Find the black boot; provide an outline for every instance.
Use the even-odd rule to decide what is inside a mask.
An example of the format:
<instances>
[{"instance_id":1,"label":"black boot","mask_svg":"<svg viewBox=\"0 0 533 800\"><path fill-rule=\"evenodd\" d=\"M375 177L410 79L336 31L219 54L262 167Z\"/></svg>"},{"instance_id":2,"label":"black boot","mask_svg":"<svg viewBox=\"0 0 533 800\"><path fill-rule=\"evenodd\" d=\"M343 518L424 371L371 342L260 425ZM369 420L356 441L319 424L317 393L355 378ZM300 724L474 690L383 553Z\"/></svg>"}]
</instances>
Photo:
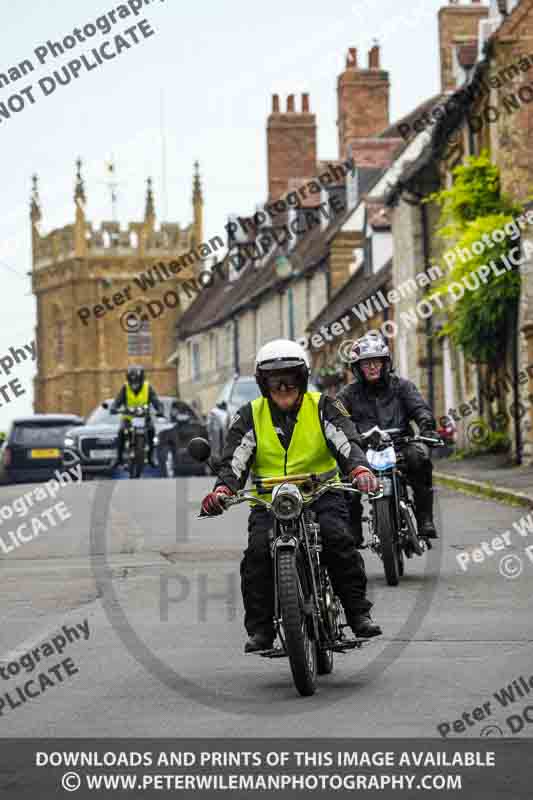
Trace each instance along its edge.
<instances>
[{"instance_id":1,"label":"black boot","mask_svg":"<svg viewBox=\"0 0 533 800\"><path fill-rule=\"evenodd\" d=\"M362 612L351 617L348 621L356 638L369 638L383 634L379 625L375 624L372 620L369 612Z\"/></svg>"},{"instance_id":2,"label":"black boot","mask_svg":"<svg viewBox=\"0 0 533 800\"><path fill-rule=\"evenodd\" d=\"M272 649L274 637L273 634L266 632L256 632L250 636L245 645L244 652L249 653L258 652Z\"/></svg>"},{"instance_id":3,"label":"black boot","mask_svg":"<svg viewBox=\"0 0 533 800\"><path fill-rule=\"evenodd\" d=\"M415 494L415 509L418 531L418 535L423 538L434 539L438 538L433 518L433 489L427 488Z\"/></svg>"}]
</instances>

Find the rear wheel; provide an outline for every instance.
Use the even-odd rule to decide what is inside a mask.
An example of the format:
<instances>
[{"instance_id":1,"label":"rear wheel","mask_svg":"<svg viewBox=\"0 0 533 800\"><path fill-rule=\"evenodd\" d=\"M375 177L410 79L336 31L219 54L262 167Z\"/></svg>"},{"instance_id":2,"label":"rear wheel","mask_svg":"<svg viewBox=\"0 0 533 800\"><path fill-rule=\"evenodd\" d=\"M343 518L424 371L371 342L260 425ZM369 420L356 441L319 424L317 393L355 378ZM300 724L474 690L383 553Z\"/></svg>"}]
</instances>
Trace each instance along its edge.
<instances>
[{"instance_id":1,"label":"rear wheel","mask_svg":"<svg viewBox=\"0 0 533 800\"><path fill-rule=\"evenodd\" d=\"M400 570L400 561L399 544L395 539L395 525L393 516L391 512L391 506L389 498L384 498L373 502L373 512L375 516L375 521L376 533L379 538L381 545L381 552L384 565L385 574L388 585L395 586L399 584Z\"/></svg>"},{"instance_id":2,"label":"rear wheel","mask_svg":"<svg viewBox=\"0 0 533 800\"><path fill-rule=\"evenodd\" d=\"M303 609L304 595L297 568L295 550L278 550L278 585L281 616L288 655L294 682L299 693L304 696L309 696L315 693L318 662L316 642L310 637L308 621Z\"/></svg>"}]
</instances>

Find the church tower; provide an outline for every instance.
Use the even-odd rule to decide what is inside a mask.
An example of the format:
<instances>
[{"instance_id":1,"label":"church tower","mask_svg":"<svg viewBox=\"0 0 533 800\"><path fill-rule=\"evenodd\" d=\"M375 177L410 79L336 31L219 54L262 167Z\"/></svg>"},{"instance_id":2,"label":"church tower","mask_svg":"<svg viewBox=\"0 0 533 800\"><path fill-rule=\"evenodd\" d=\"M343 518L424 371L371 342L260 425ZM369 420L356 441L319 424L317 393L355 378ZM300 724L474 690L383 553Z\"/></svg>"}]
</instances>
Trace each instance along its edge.
<instances>
[{"instance_id":1,"label":"church tower","mask_svg":"<svg viewBox=\"0 0 533 800\"><path fill-rule=\"evenodd\" d=\"M178 223L156 223L156 209L152 180L148 178L143 221L129 223L124 231L116 221L104 221L96 230L88 220L86 212L86 190L82 174L82 161L77 160L74 190L74 223L47 233L41 231L42 207L37 176L33 176L30 210L32 247L32 290L36 297L37 315L36 335L37 355L37 373L34 386L34 408L36 413L62 412L86 415L104 400L115 395L123 383L128 364L141 364L159 395L177 395L176 365L166 363L175 349L175 328L180 315L193 299L179 288L183 282L192 280L198 268L191 257L178 260L202 242L202 216L203 202L197 163L193 181L193 222L183 229Z\"/></svg>"}]
</instances>

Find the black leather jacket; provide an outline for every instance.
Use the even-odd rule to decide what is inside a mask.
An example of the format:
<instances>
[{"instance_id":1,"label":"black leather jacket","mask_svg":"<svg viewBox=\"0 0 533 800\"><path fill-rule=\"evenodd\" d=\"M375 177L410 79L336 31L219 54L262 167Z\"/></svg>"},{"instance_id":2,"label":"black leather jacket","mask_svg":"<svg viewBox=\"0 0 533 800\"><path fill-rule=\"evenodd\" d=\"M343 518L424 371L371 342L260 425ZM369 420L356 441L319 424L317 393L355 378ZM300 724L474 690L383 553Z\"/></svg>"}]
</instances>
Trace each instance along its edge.
<instances>
[{"instance_id":1,"label":"black leather jacket","mask_svg":"<svg viewBox=\"0 0 533 800\"><path fill-rule=\"evenodd\" d=\"M415 421L421 433L435 430L436 423L429 407L414 384L410 381L391 374L384 380L380 380L374 387L360 380L346 386L337 394L337 400L346 410L356 425L359 432L364 433L376 424L382 429L398 428L406 433L410 430L409 423Z\"/></svg>"}]
</instances>

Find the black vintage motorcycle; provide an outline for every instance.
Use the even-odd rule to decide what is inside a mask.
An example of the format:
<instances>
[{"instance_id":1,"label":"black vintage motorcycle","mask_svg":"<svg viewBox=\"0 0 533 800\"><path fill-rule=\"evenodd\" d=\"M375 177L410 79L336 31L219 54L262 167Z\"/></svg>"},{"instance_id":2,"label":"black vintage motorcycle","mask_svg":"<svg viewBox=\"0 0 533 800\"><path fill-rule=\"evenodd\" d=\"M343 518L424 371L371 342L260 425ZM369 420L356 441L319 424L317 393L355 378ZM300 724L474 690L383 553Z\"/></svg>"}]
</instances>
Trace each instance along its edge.
<instances>
[{"instance_id":1,"label":"black vintage motorcycle","mask_svg":"<svg viewBox=\"0 0 533 800\"><path fill-rule=\"evenodd\" d=\"M272 501L268 502L243 490L233 496L220 498L225 508L251 501L271 511L274 517L274 527L270 550L273 563L274 587L274 631L281 645L259 653L262 657L275 658L288 656L295 685L300 695L307 696L315 693L317 675L331 673L333 669L333 654L361 648L368 640L348 637L343 631L348 627L340 601L334 593L326 567L322 564L320 555L322 548L319 525L310 506L324 493L330 491L358 492L350 483L328 482L316 475L302 474L256 479L258 492L272 493ZM206 440L198 437L190 441L189 452L197 461L208 462L211 447Z\"/></svg>"},{"instance_id":2,"label":"black vintage motorcycle","mask_svg":"<svg viewBox=\"0 0 533 800\"><path fill-rule=\"evenodd\" d=\"M143 405L133 408L125 408L112 413L120 413L132 419L126 421L124 433L125 437L125 452L127 455L127 462L129 477L133 479L140 478L148 458L149 450L148 427L151 421L150 405Z\"/></svg>"},{"instance_id":3,"label":"black vintage motorcycle","mask_svg":"<svg viewBox=\"0 0 533 800\"><path fill-rule=\"evenodd\" d=\"M405 472L405 460L402 454L401 447L411 442L420 441L432 447L444 446L443 440L420 436L406 436L398 429L381 430L377 425L360 436L367 443L366 454L368 462L378 477L382 487L382 496L378 498L369 497L370 507L370 518L362 518L370 523L370 540L368 546L382 559L386 578L388 585L397 586L405 568L404 556L411 559L413 555L421 556L426 549L431 549L431 540L422 538L418 536L412 491L408 485Z\"/></svg>"}]
</instances>

